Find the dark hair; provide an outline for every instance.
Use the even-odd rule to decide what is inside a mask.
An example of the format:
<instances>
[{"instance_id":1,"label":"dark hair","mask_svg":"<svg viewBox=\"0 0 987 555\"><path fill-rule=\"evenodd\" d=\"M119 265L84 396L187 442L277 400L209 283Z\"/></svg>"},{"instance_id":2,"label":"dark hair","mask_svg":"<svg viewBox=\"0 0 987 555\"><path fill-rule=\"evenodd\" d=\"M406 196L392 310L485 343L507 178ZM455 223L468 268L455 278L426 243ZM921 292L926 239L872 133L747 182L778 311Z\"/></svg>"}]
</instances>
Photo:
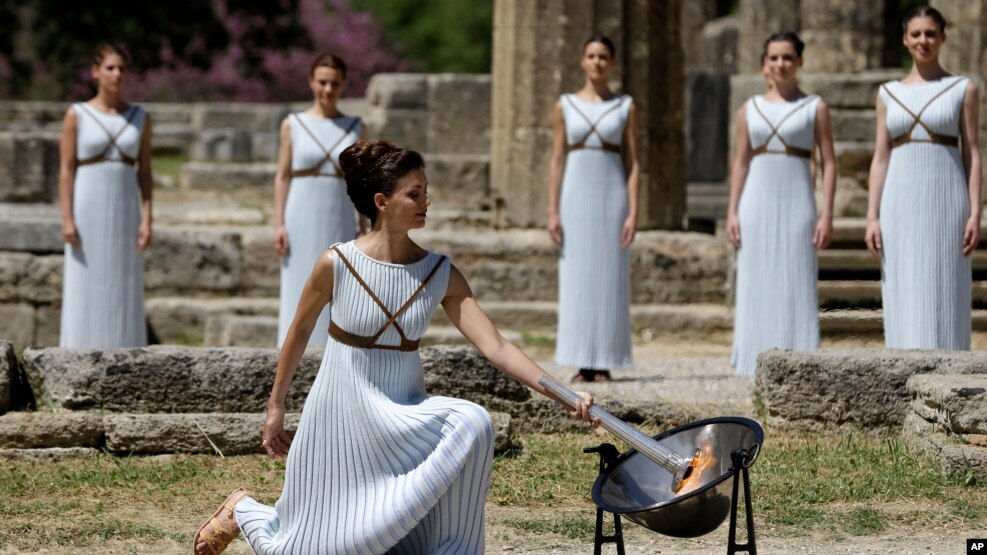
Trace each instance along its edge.
<instances>
[{"instance_id":1,"label":"dark hair","mask_svg":"<svg viewBox=\"0 0 987 555\"><path fill-rule=\"evenodd\" d=\"M314 60L310 69L309 78L313 77L315 72L318 67L325 67L338 70L342 75L342 76L345 81L347 74L347 68L346 64L341 58L330 52L321 52Z\"/></svg>"},{"instance_id":2,"label":"dark hair","mask_svg":"<svg viewBox=\"0 0 987 555\"><path fill-rule=\"evenodd\" d=\"M933 20L939 28L940 33L945 32L947 22L943 15L936 9L928 5L922 5L913 8L907 12L902 21L902 33L906 32L908 23L913 19L921 17L927 17Z\"/></svg>"},{"instance_id":3,"label":"dark hair","mask_svg":"<svg viewBox=\"0 0 987 555\"><path fill-rule=\"evenodd\" d=\"M616 49L612 40L606 36L601 34L597 34L590 37L585 41L582 48L582 52L585 52L587 46L592 43L601 43L607 48L610 54L611 58L615 57Z\"/></svg>"},{"instance_id":4,"label":"dark hair","mask_svg":"<svg viewBox=\"0 0 987 555\"><path fill-rule=\"evenodd\" d=\"M125 64L130 64L130 56L124 47L118 44L102 43L96 47L92 56L92 66L100 66L107 56L113 54L119 55L123 60Z\"/></svg>"},{"instance_id":5,"label":"dark hair","mask_svg":"<svg viewBox=\"0 0 987 555\"><path fill-rule=\"evenodd\" d=\"M426 167L421 154L415 151L398 147L387 141L381 140L371 143L361 140L346 148L340 155L339 160L347 186L347 192L356 209L370 219L372 226L376 219L377 211L373 196L379 193L389 196L393 193L399 179L411 172Z\"/></svg>"},{"instance_id":6,"label":"dark hair","mask_svg":"<svg viewBox=\"0 0 987 555\"><path fill-rule=\"evenodd\" d=\"M804 48L804 43L794 31L783 31L781 32L777 32L769 36L764 43L762 54L762 65L766 58L769 44L773 42L789 42L795 49L797 56L801 58Z\"/></svg>"}]
</instances>

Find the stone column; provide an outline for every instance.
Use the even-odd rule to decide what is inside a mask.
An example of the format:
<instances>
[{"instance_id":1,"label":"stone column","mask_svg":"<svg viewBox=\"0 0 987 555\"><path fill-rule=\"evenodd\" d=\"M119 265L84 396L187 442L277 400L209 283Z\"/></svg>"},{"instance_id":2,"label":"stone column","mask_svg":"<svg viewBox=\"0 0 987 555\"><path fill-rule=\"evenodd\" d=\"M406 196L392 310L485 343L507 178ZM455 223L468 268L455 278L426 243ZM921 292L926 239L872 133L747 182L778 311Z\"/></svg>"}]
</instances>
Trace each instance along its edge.
<instances>
[{"instance_id":1,"label":"stone column","mask_svg":"<svg viewBox=\"0 0 987 555\"><path fill-rule=\"evenodd\" d=\"M947 21L947 41L941 51L941 60L947 71L970 75L987 75L987 57L984 52L987 47L987 0L938 0L930 3L942 12Z\"/></svg>"},{"instance_id":2,"label":"stone column","mask_svg":"<svg viewBox=\"0 0 987 555\"><path fill-rule=\"evenodd\" d=\"M552 143L551 113L560 93L573 91L582 85L584 78L578 62L582 42L591 35L599 32L613 39L617 49L617 64L612 73L612 88L634 96L638 114L639 160L642 167L639 227L643 229L679 229L685 209L684 94L683 56L678 33L680 0L497 0L495 5L492 110L491 185L500 199L499 216L501 226L536 227L546 224L548 172Z\"/></svg>"},{"instance_id":3,"label":"stone column","mask_svg":"<svg viewBox=\"0 0 987 555\"><path fill-rule=\"evenodd\" d=\"M844 0L812 0L801 2L801 29L800 36L806 44L803 70L807 73L853 73L880 67L884 40L884 0L867 0L851 2Z\"/></svg>"},{"instance_id":4,"label":"stone column","mask_svg":"<svg viewBox=\"0 0 987 555\"><path fill-rule=\"evenodd\" d=\"M760 58L763 48L763 42L767 37L776 32L786 30L793 30L798 31L800 27L800 0L741 0L740 6L741 20L741 26L739 48L739 73L758 73L760 66ZM817 0L806 0L807 3Z\"/></svg>"}]
</instances>

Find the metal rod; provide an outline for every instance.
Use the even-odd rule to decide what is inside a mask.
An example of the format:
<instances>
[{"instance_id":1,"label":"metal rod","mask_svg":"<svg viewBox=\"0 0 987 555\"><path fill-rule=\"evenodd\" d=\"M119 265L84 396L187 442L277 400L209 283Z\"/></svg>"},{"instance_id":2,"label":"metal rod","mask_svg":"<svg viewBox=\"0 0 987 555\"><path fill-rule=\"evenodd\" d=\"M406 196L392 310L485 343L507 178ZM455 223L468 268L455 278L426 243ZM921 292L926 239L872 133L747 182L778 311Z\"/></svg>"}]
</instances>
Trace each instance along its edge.
<instances>
[{"instance_id":1,"label":"metal rod","mask_svg":"<svg viewBox=\"0 0 987 555\"><path fill-rule=\"evenodd\" d=\"M673 490L677 492L682 486L685 480L690 476L699 455L698 451L690 458L686 458L662 445L649 436L619 419L594 403L590 408L589 413L592 417L599 419L602 427L630 444L639 452L672 474L673 478L672 484ZM548 376L542 376L539 382L545 389L554 394L573 409L585 400L567 387Z\"/></svg>"}]
</instances>

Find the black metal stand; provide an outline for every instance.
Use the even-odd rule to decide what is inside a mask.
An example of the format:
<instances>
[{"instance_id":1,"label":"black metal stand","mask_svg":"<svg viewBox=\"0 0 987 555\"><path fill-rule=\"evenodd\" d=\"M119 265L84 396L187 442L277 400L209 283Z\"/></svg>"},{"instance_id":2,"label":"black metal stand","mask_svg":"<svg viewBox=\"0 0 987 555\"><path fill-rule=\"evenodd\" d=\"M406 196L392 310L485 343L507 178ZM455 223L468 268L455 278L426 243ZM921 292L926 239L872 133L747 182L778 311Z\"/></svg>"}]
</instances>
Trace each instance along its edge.
<instances>
[{"instance_id":1,"label":"black metal stand","mask_svg":"<svg viewBox=\"0 0 987 555\"><path fill-rule=\"evenodd\" d=\"M601 555L603 543L615 543L618 555L625 555L620 514L613 513L614 523L614 534L611 536L604 535L604 510L598 507L596 517L596 524L594 544L594 555ZM596 447L583 449L585 453L598 453L600 457L599 471L602 473L607 470L610 465L619 457L620 453L614 445L607 443L603 443Z\"/></svg>"},{"instance_id":2,"label":"black metal stand","mask_svg":"<svg viewBox=\"0 0 987 555\"><path fill-rule=\"evenodd\" d=\"M751 555L757 555L751 495L750 490L749 467L753 460L753 453L746 449L736 449L731 454L733 476L733 490L728 541L728 555L733 555L739 552L745 552ZM736 540L736 534L739 500L738 495L741 479L743 483L746 525L747 529L746 543L738 544Z\"/></svg>"}]
</instances>

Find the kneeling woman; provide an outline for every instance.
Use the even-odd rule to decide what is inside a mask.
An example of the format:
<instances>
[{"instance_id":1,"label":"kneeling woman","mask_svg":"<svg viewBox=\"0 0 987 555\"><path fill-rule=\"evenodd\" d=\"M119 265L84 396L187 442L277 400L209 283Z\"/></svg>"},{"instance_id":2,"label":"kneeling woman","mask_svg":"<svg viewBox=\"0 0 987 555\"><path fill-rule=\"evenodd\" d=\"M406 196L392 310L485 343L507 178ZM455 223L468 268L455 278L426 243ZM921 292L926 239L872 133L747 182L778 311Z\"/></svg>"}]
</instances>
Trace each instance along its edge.
<instances>
[{"instance_id":1,"label":"kneeling woman","mask_svg":"<svg viewBox=\"0 0 987 555\"><path fill-rule=\"evenodd\" d=\"M410 239L407 231L424 226L429 199L422 155L381 141L371 144L360 140L339 156L349 195L357 209L371 220L372 230L357 240L332 246L317 262L307 282L280 355L263 434L265 448L272 457L287 455L285 483L281 498L273 507L261 504L238 489L202 528L194 541L196 553L220 553L240 528L256 553L432 553L467 554L484 552L484 506L492 465L493 433L489 416L483 408L469 401L427 395L417 346L440 302L451 320L496 367L527 386L547 395L537 380L546 373L517 348L502 337L478 305L463 275L443 256L425 250ZM306 402L293 440L284 430L286 393L322 308L332 301L329 347ZM571 415L598 425L587 413L593 396L581 392L585 402Z\"/></svg>"}]
</instances>

